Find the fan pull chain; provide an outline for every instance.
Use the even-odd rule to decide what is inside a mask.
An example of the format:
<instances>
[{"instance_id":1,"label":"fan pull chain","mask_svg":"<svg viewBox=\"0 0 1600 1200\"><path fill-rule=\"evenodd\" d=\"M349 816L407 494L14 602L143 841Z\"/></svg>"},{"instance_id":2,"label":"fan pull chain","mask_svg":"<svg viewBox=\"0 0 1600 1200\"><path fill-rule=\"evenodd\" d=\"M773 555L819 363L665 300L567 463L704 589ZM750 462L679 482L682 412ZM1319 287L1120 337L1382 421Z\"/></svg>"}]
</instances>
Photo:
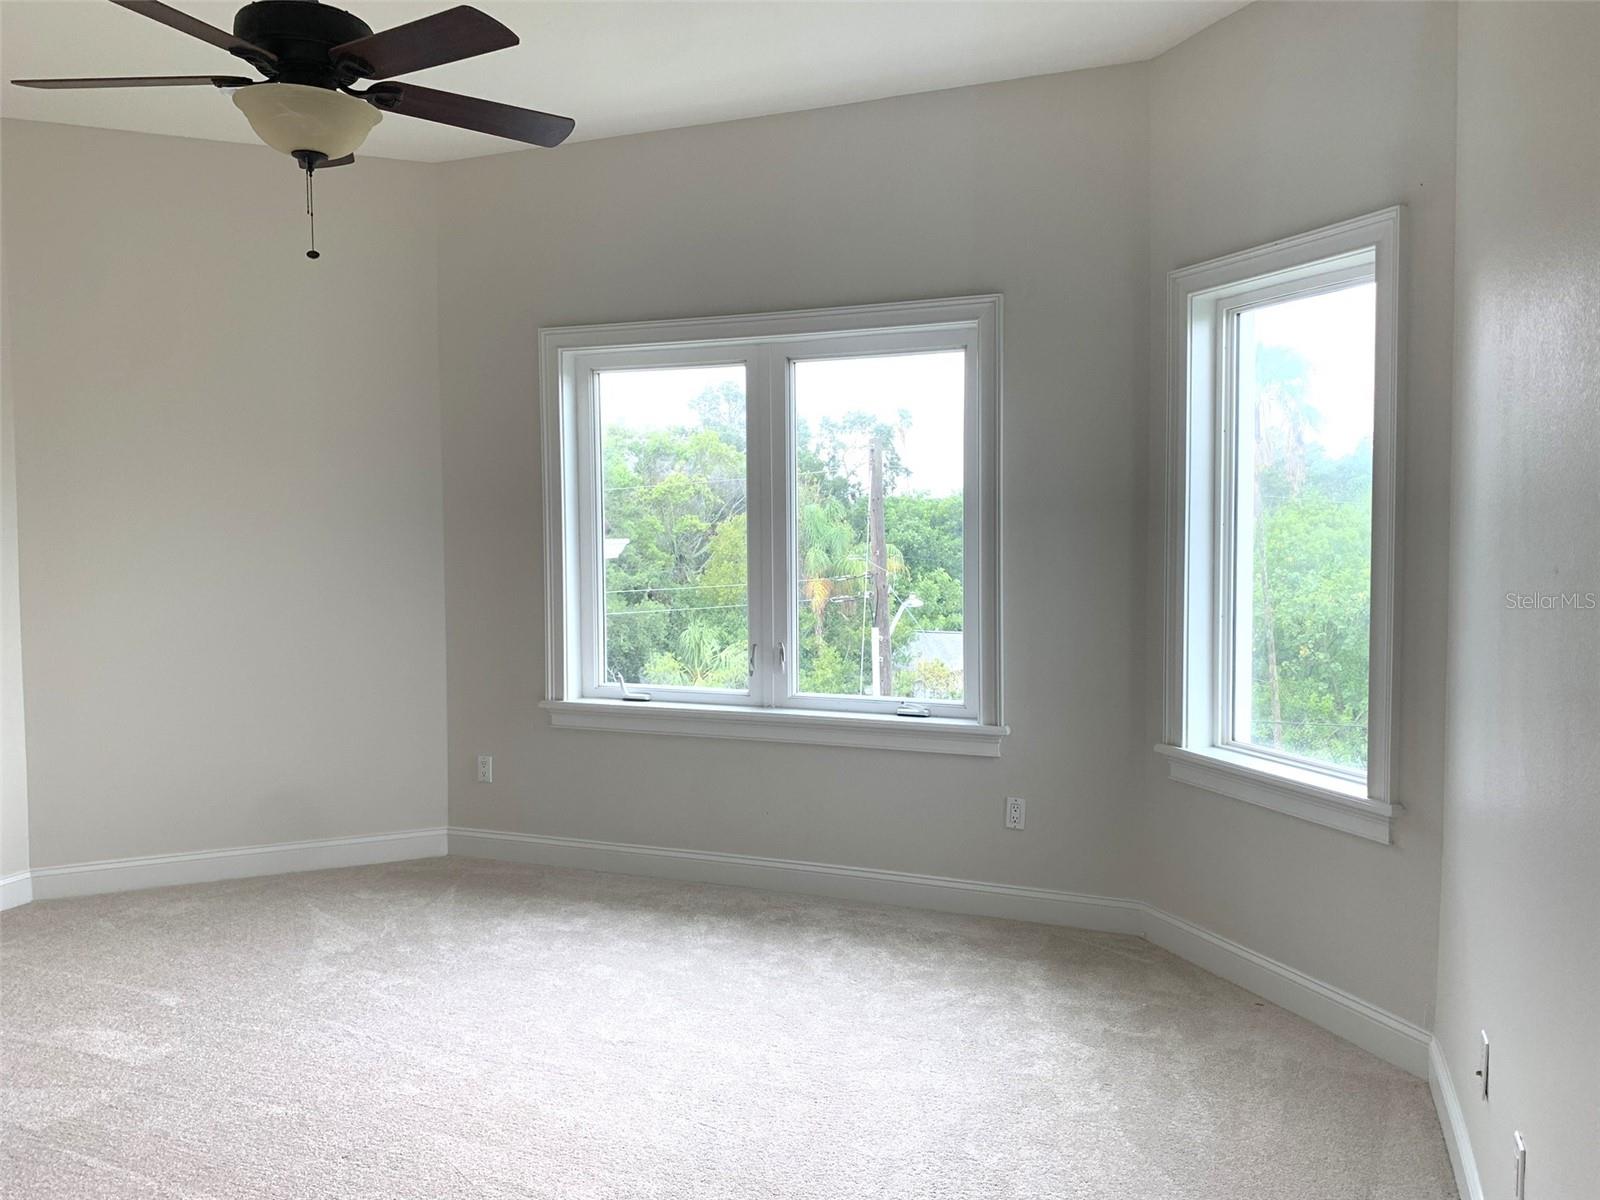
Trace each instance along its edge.
<instances>
[{"instance_id":1,"label":"fan pull chain","mask_svg":"<svg viewBox=\"0 0 1600 1200\"><path fill-rule=\"evenodd\" d=\"M319 258L320 254L315 247L315 218L314 207L313 168L308 164L306 168L306 211L309 219L310 229L310 248L307 252L307 257L314 260Z\"/></svg>"}]
</instances>

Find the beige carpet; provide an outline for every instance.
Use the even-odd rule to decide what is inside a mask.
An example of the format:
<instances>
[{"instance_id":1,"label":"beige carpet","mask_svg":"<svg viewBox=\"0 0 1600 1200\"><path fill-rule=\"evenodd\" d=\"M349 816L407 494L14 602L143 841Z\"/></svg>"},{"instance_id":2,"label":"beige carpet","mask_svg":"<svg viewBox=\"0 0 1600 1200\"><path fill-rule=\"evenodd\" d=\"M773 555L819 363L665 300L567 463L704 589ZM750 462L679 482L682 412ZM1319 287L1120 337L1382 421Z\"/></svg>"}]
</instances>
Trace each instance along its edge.
<instances>
[{"instance_id":1,"label":"beige carpet","mask_svg":"<svg viewBox=\"0 0 1600 1200\"><path fill-rule=\"evenodd\" d=\"M682 1198L1101 1198L1112 1200L1455 1200L1441 1138L1425 1084L1137 938L702 886L450 859L38 903L0 918L0 1014L4 1031L3 1188L6 1200L124 1198Z\"/></svg>"}]
</instances>

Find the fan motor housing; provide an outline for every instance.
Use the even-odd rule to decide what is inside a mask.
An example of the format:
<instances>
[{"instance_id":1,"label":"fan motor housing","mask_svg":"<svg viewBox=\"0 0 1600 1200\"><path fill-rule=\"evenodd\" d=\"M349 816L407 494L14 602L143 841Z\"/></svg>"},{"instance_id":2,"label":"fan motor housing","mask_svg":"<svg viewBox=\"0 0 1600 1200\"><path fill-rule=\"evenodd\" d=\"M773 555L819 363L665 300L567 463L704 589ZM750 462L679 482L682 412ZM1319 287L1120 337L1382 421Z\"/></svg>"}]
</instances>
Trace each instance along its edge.
<instances>
[{"instance_id":1,"label":"fan motor housing","mask_svg":"<svg viewBox=\"0 0 1600 1200\"><path fill-rule=\"evenodd\" d=\"M341 70L328 53L333 47L372 35L371 26L352 14L314 0L256 0L240 9L234 18L234 35L277 56L277 62L257 62L245 51L235 51L270 78L282 82L332 88L349 84L356 76Z\"/></svg>"}]
</instances>

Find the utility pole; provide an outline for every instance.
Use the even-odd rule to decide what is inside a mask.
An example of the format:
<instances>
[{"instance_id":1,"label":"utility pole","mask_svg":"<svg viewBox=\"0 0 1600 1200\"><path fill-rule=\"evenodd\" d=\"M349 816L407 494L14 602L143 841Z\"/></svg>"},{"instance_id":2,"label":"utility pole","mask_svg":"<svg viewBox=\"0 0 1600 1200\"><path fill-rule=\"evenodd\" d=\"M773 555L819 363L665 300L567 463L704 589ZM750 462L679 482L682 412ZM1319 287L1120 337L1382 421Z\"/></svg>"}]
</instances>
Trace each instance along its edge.
<instances>
[{"instance_id":1,"label":"utility pole","mask_svg":"<svg viewBox=\"0 0 1600 1200\"><path fill-rule=\"evenodd\" d=\"M874 593L873 634L875 693L879 695L893 695L889 589L885 519L884 434L878 433L873 436L870 453L870 483L868 513L869 535L869 570Z\"/></svg>"}]
</instances>

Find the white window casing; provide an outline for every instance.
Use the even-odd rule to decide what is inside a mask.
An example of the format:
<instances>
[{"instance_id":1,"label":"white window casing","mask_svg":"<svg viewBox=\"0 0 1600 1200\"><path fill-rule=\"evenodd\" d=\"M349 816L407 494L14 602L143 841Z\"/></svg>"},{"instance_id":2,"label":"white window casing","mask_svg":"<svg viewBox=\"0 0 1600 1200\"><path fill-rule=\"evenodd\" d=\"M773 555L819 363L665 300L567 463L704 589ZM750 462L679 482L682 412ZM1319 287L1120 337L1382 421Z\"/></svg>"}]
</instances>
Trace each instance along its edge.
<instances>
[{"instance_id":1,"label":"white window casing","mask_svg":"<svg viewBox=\"0 0 1600 1200\"><path fill-rule=\"evenodd\" d=\"M557 726L996 756L1007 729L1001 721L1000 482L1001 298L997 295L744 316L540 330L547 630L545 708ZM888 697L807 695L798 692L793 362L830 358L954 350L965 353L963 489L963 699L921 705L928 715L901 715L905 702ZM600 430L593 380L604 369L743 364L746 382L747 526L751 673L747 692L649 686L647 704L624 700L619 685L602 677L604 572L598 468Z\"/></svg>"},{"instance_id":2,"label":"white window casing","mask_svg":"<svg viewBox=\"0 0 1600 1200\"><path fill-rule=\"evenodd\" d=\"M1394 690L1401 324L1400 248L1404 211L1397 207L1172 272L1168 278L1168 455L1166 484L1165 687L1162 753L1172 779L1387 844L1396 803L1391 793ZM1248 663L1248 647L1236 644L1235 583L1245 582L1233 552L1250 535L1232 490L1242 470L1239 431L1230 427L1234 315L1253 306L1334 290L1369 279L1375 286L1374 402L1367 761L1364 771L1277 754L1234 735L1239 701L1233 672Z\"/></svg>"}]
</instances>

